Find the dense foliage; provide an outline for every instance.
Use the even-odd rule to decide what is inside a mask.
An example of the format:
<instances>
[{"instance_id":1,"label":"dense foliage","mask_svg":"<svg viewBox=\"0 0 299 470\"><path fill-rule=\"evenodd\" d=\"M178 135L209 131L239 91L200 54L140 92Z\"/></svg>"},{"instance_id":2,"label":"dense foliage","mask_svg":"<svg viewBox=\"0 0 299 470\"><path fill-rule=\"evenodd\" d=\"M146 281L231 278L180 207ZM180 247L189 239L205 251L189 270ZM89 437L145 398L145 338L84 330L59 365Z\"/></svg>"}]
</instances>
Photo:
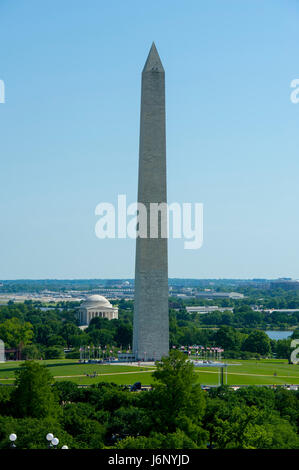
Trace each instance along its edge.
<instances>
[{"instance_id":1,"label":"dense foliage","mask_svg":"<svg viewBox=\"0 0 299 470\"><path fill-rule=\"evenodd\" d=\"M86 388L80 388L72 382L58 382L52 385L48 370L33 361L26 361L18 373L16 388L0 386L0 448L5 448L9 446L8 436L12 431L18 435L17 446L21 448L46 448L45 435L51 432L60 439L60 445L67 445L71 448L122 448L135 449L150 448L181 449L200 448L205 449L209 446L222 449L233 448L260 449L299 449L298 431L299 425L299 393L278 388L275 390L264 387L247 387L234 391L222 386L205 393L197 383L193 366L181 352L172 351L169 357L162 360L154 373L155 380L151 391L130 392L128 388L114 384L102 383Z\"/></svg>"}]
</instances>

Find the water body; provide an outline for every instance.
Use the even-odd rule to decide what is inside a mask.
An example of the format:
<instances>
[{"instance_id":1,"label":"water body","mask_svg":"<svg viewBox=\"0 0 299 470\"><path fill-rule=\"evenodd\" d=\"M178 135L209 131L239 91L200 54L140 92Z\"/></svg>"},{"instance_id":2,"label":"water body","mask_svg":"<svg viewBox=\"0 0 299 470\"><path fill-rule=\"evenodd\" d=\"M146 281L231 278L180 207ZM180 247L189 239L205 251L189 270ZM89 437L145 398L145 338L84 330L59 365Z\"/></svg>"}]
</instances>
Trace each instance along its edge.
<instances>
[{"instance_id":1,"label":"water body","mask_svg":"<svg viewBox=\"0 0 299 470\"><path fill-rule=\"evenodd\" d=\"M269 338L273 340L280 340L285 339L289 337L293 334L293 331L275 331L269 330L264 332L269 336Z\"/></svg>"}]
</instances>

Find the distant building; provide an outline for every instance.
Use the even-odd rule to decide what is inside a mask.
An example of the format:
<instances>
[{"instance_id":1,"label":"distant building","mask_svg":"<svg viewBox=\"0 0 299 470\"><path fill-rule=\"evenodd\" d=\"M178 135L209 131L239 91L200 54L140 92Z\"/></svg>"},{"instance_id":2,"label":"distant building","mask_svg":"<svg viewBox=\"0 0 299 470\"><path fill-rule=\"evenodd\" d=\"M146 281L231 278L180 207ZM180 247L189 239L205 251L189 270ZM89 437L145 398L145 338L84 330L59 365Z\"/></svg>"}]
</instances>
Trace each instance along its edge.
<instances>
[{"instance_id":1,"label":"distant building","mask_svg":"<svg viewBox=\"0 0 299 470\"><path fill-rule=\"evenodd\" d=\"M110 320L114 319L118 319L118 308L111 305L111 303L104 297L100 295L91 295L84 301L82 303L79 308L78 313L79 318L80 326L88 326L92 319L98 317L102 318L106 318Z\"/></svg>"},{"instance_id":2,"label":"distant building","mask_svg":"<svg viewBox=\"0 0 299 470\"><path fill-rule=\"evenodd\" d=\"M198 292L196 295L196 297L207 298L223 298L238 299L242 299L244 298L244 294L236 292L209 292L203 291L205 292Z\"/></svg>"},{"instance_id":3,"label":"distant building","mask_svg":"<svg viewBox=\"0 0 299 470\"><path fill-rule=\"evenodd\" d=\"M216 311L222 312L226 311L230 311L233 312L233 308L226 307L210 306L189 306L191 307L186 307L187 312L190 313L194 313L205 314L210 313Z\"/></svg>"},{"instance_id":4,"label":"distant building","mask_svg":"<svg viewBox=\"0 0 299 470\"><path fill-rule=\"evenodd\" d=\"M115 299L134 298L134 288L126 287L122 288L101 288L97 289L97 292L102 295L105 296L109 297L110 299L114 298Z\"/></svg>"},{"instance_id":5,"label":"distant building","mask_svg":"<svg viewBox=\"0 0 299 470\"><path fill-rule=\"evenodd\" d=\"M172 294L172 297L175 297L185 299L190 299L195 297L190 295L185 294L181 294L179 293L177 294Z\"/></svg>"},{"instance_id":6,"label":"distant building","mask_svg":"<svg viewBox=\"0 0 299 470\"><path fill-rule=\"evenodd\" d=\"M290 290L295 290L299 289L299 280L294 280L287 278L283 278L275 280L274 280L270 282L270 289L283 288L281 289Z\"/></svg>"},{"instance_id":7,"label":"distant building","mask_svg":"<svg viewBox=\"0 0 299 470\"><path fill-rule=\"evenodd\" d=\"M281 309L273 308L271 309L263 309L259 310L262 311L266 313L273 313L271 312L284 313L291 314L299 311L299 308L291 309Z\"/></svg>"}]
</instances>

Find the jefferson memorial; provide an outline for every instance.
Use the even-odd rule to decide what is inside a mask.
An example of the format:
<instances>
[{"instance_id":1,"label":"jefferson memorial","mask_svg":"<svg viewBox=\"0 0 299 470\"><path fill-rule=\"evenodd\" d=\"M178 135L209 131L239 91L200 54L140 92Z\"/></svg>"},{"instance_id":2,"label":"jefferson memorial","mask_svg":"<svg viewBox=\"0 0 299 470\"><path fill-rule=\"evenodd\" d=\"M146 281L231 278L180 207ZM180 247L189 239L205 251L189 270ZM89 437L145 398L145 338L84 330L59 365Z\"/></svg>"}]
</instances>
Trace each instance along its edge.
<instances>
[{"instance_id":1,"label":"jefferson memorial","mask_svg":"<svg viewBox=\"0 0 299 470\"><path fill-rule=\"evenodd\" d=\"M96 317L111 319L118 319L118 308L113 306L104 296L98 295L90 295L87 299L83 301L78 310L79 320L80 326L88 326L91 320Z\"/></svg>"}]
</instances>

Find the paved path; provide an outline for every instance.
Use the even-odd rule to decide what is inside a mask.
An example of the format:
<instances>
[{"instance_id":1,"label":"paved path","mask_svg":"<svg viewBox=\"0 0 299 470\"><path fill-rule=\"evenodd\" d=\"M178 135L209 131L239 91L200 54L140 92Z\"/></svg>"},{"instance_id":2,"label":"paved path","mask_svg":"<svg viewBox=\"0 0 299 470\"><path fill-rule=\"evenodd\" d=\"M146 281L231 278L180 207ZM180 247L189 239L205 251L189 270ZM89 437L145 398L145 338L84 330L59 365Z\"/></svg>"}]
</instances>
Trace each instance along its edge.
<instances>
[{"instance_id":1,"label":"paved path","mask_svg":"<svg viewBox=\"0 0 299 470\"><path fill-rule=\"evenodd\" d=\"M295 376L277 376L279 375L274 376L273 374L253 374L249 373L233 372L227 372L227 375L234 375L251 376L264 377L283 378L294 378L299 379L299 375ZM219 374L219 372L217 371L205 371L207 370L198 371L198 370L195 372L200 373L210 373Z\"/></svg>"},{"instance_id":2,"label":"paved path","mask_svg":"<svg viewBox=\"0 0 299 470\"><path fill-rule=\"evenodd\" d=\"M100 374L96 374L96 377L103 376L110 376L127 374L146 373L150 373L151 371L152 370L147 370L145 371L122 372L106 373ZM52 378L64 378L83 377L87 377L87 375L85 374L81 374L79 375L71 375L55 376ZM0 378L0 382L2 380L15 380L15 378L11 377L13 378Z\"/></svg>"},{"instance_id":3,"label":"paved path","mask_svg":"<svg viewBox=\"0 0 299 470\"><path fill-rule=\"evenodd\" d=\"M281 376L277 375L275 376L272 374L256 374L236 372L227 372L228 375L252 376L261 377L273 377L274 379L283 378L288 378L288 379L292 378L299 379L299 376ZM143 371L123 372L107 373L97 374L96 377L103 376L108 376L121 375L141 373L151 373L149 372L156 370L154 369L148 369L150 370ZM82 374L78 375L72 375L54 376L54 378L62 378L83 377L87 377L86 374ZM217 371L197 370L194 372L199 373L204 373L219 374L219 372ZM13 378L0 378L0 381L5 380L16 380Z\"/></svg>"},{"instance_id":4,"label":"paved path","mask_svg":"<svg viewBox=\"0 0 299 470\"><path fill-rule=\"evenodd\" d=\"M96 374L96 377L101 376L110 376L128 374L145 373L149 373L152 371L148 370L147 371L143 371L123 372L110 373ZM54 376L54 378L63 378L80 377L86 377L86 374L82 374L84 375L78 375L60 376Z\"/></svg>"}]
</instances>

